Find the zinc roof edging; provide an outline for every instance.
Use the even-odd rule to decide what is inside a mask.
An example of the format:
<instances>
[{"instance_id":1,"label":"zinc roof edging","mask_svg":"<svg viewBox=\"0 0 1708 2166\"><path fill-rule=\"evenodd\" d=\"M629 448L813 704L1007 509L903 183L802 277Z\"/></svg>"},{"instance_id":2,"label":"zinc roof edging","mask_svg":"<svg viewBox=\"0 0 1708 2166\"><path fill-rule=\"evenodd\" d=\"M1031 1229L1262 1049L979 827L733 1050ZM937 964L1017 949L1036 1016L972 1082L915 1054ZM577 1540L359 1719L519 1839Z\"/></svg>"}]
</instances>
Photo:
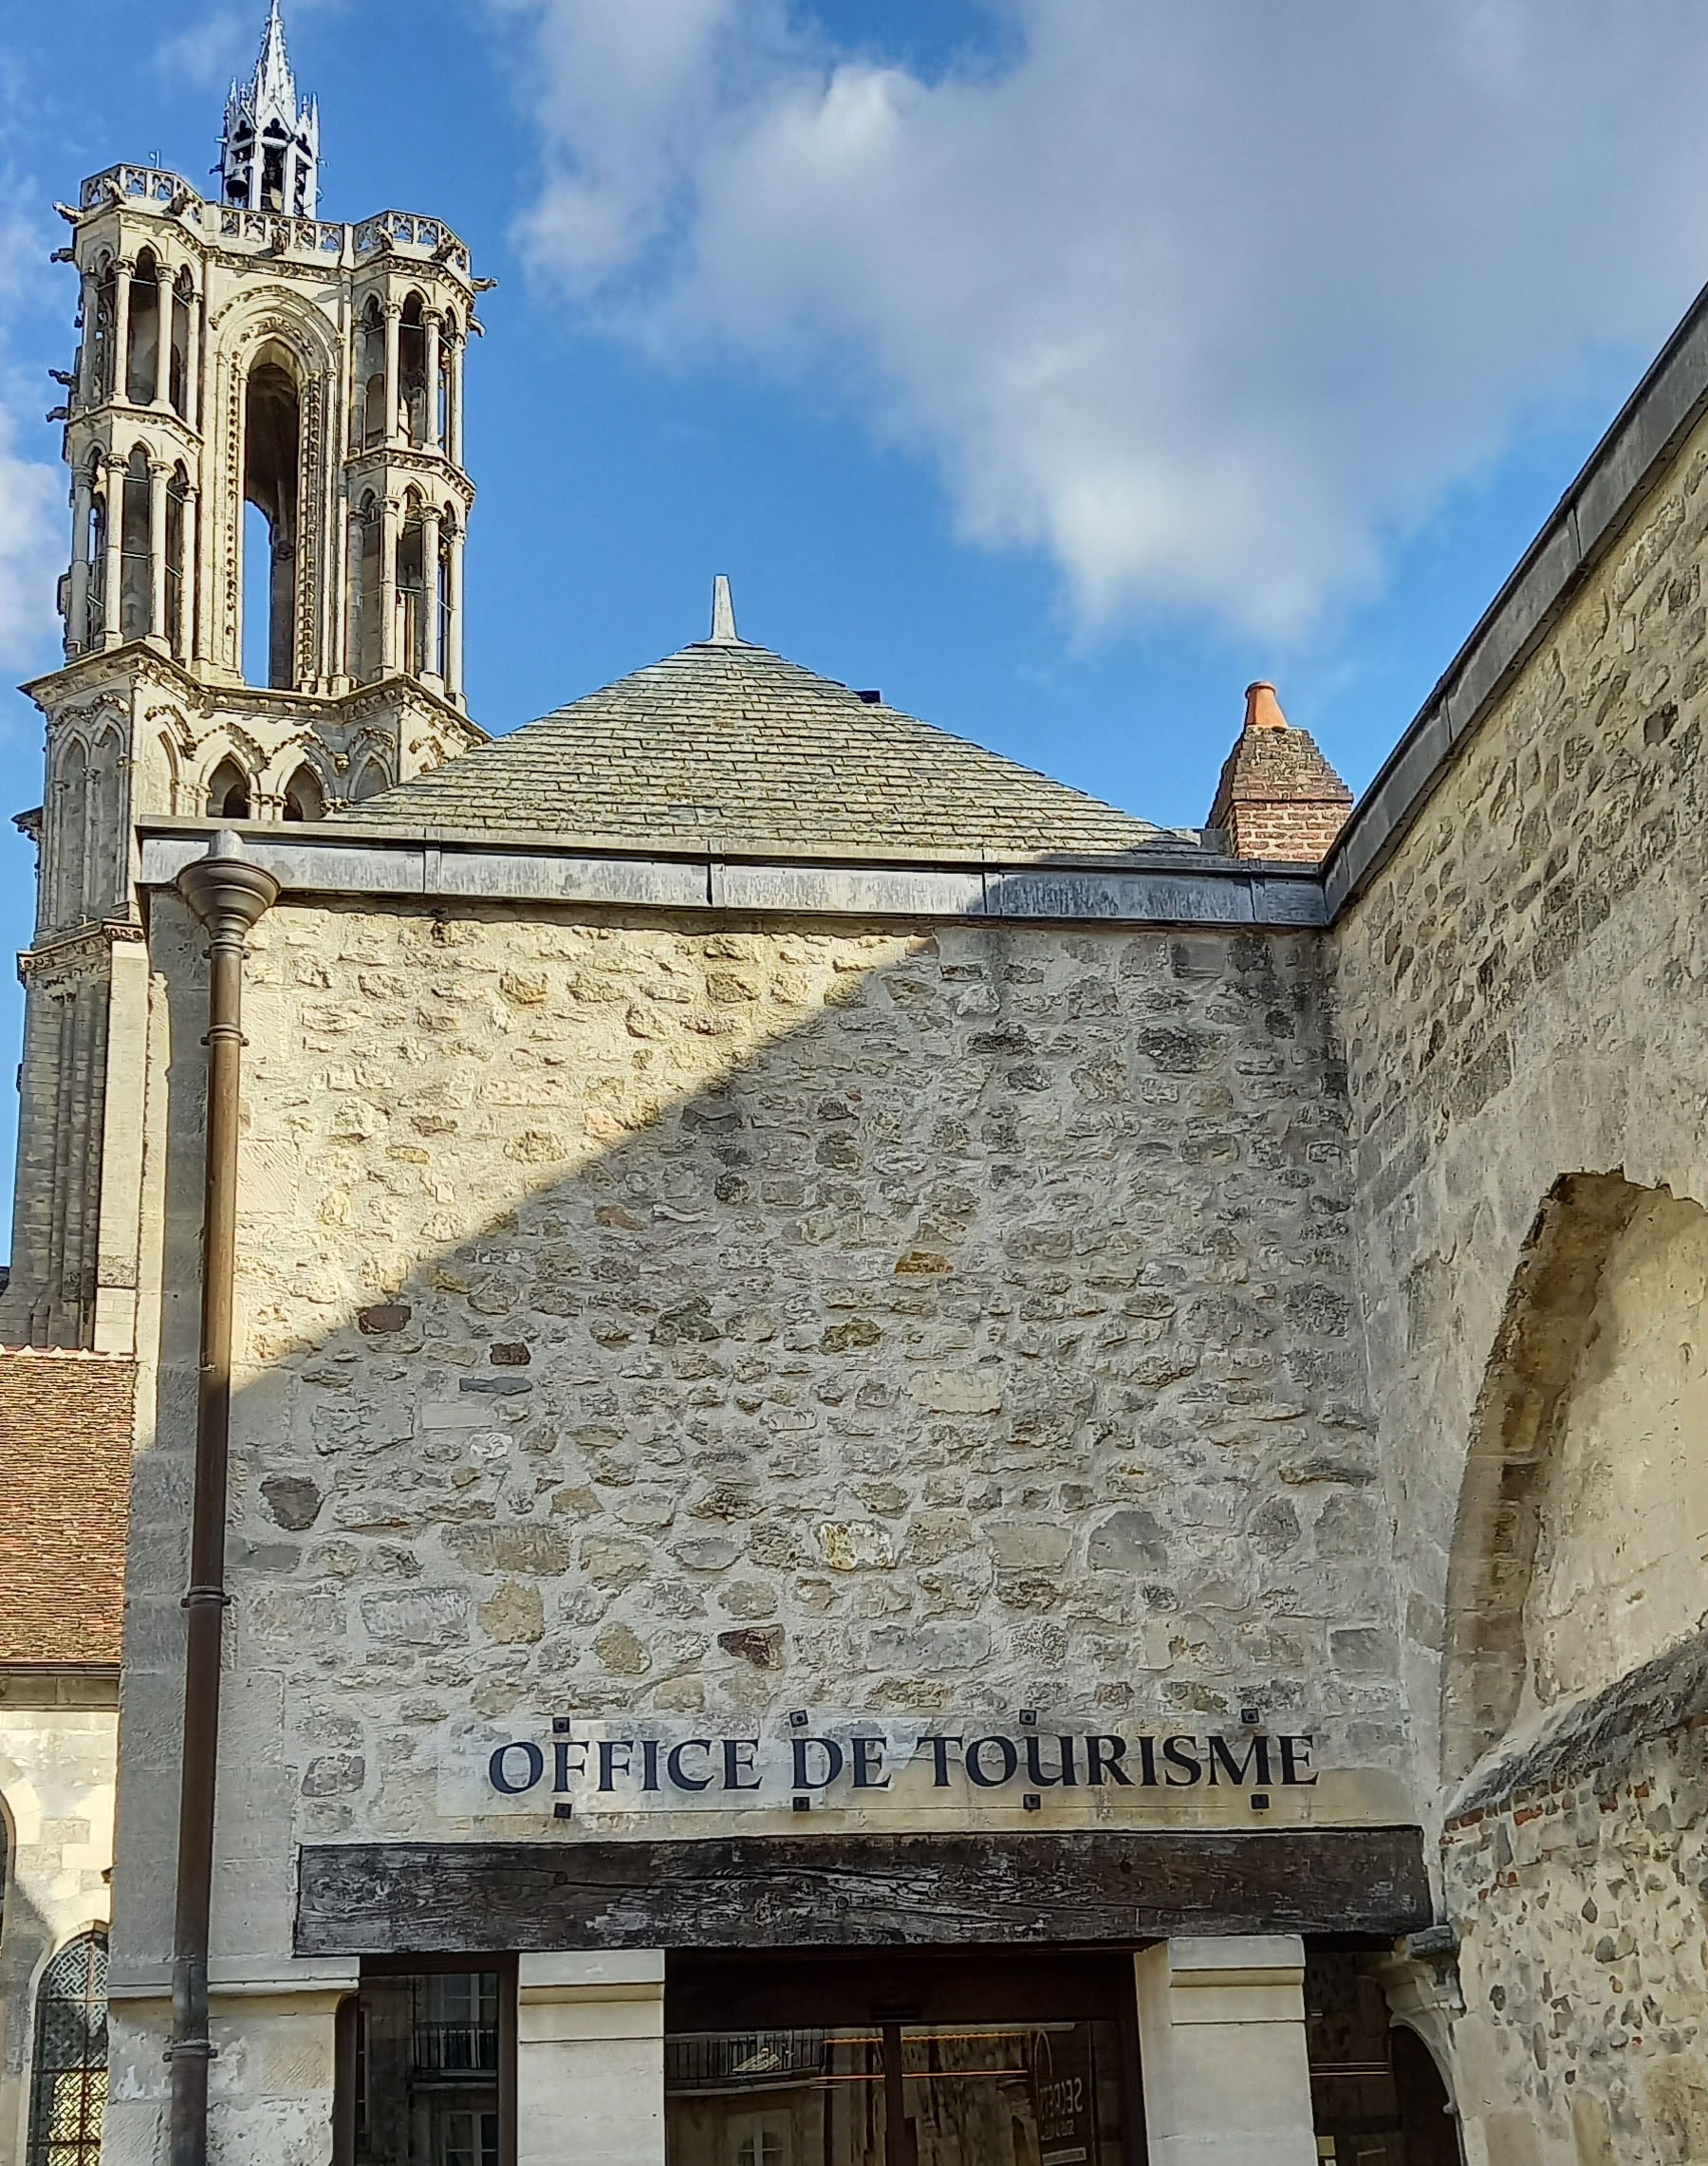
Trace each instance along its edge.
<instances>
[{"instance_id":1,"label":"zinc roof edging","mask_svg":"<svg viewBox=\"0 0 1708 2166\"><path fill-rule=\"evenodd\" d=\"M428 837L366 837L251 823L242 829L251 855L295 895L368 895L492 903L733 911L760 915L1085 922L1308 929L1327 921L1315 871L1220 859L1166 856L1146 865L1115 857L1044 861L1008 857L953 862L792 861L785 857L728 861L717 853L581 852L566 849L443 849ZM163 821L141 824L143 887L165 887L202 848L217 822Z\"/></svg>"}]
</instances>

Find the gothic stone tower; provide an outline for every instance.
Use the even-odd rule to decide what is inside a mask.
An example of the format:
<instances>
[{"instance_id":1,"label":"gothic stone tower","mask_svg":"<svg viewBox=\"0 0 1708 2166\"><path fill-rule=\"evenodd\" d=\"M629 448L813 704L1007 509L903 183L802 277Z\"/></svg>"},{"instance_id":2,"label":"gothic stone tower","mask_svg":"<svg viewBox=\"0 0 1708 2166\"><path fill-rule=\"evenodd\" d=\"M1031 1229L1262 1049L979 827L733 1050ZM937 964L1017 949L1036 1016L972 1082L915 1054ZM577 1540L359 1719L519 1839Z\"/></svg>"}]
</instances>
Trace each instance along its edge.
<instances>
[{"instance_id":1,"label":"gothic stone tower","mask_svg":"<svg viewBox=\"0 0 1708 2166\"><path fill-rule=\"evenodd\" d=\"M158 168L118 165L84 182L65 251L82 280L81 342L60 411L71 480L72 562L61 583L65 665L28 687L46 720L45 805L20 822L39 842L37 931L21 965L28 995L11 1284L0 1303L0 1344L129 1346L141 1107L106 1079L139 1071L145 1000L132 878L134 822L151 812L234 821L313 820L440 763L483 736L466 717L461 679L463 538L473 491L463 466L463 359L477 290L465 246L438 220L389 210L352 226L317 219L317 107L299 102L273 0L252 79L227 102L217 201Z\"/></svg>"}]
</instances>

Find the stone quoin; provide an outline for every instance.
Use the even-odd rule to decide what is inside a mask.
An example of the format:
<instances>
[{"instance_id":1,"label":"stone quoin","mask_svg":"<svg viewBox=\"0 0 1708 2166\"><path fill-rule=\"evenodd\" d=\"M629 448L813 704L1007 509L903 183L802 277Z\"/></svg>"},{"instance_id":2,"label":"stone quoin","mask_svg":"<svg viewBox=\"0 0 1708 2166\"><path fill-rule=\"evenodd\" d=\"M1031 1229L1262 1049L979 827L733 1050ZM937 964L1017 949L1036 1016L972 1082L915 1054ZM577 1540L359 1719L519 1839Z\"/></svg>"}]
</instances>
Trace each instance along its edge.
<instances>
[{"instance_id":1,"label":"stone quoin","mask_svg":"<svg viewBox=\"0 0 1708 2166\"><path fill-rule=\"evenodd\" d=\"M15 1230L0 1310L0 2166L1650 2166L1708 2159L1708 1398L1703 723L1708 719L1708 298L1696 304L1359 803L1257 682L1200 829L1164 828L1025 768L746 639L719 578L707 636L502 735L470 716L462 677L465 360L486 282L436 214L323 218L320 112L296 87L275 3L252 77L228 99L214 195L152 165L113 165L64 207L82 314L63 419L72 514L63 665L29 687L46 724L35 931L28 953ZM245 577L246 506L269 527L265 566Z\"/></svg>"}]
</instances>

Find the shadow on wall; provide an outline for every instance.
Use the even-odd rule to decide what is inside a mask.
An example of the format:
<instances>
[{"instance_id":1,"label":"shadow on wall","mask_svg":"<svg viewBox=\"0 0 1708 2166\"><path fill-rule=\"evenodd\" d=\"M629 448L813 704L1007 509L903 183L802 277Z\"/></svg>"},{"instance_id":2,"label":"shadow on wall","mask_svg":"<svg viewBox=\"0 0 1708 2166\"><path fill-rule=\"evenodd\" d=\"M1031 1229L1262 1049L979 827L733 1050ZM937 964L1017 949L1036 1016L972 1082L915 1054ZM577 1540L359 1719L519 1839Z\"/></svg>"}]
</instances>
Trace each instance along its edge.
<instances>
[{"instance_id":1,"label":"shadow on wall","mask_svg":"<svg viewBox=\"0 0 1708 2166\"><path fill-rule=\"evenodd\" d=\"M238 1391L233 1411L227 1770L242 1768L253 1811L221 1808L225 1924L274 1888L269 1944L289 1946L288 1842L435 1830L434 1727L451 1711L862 1705L878 1710L1051 1708L1212 1718L1257 1695L1272 1725L1307 1714L1340 1762L1404 1770L1388 1542L1350 1289L1345 1106L1315 936L1139 935L1129 930L748 931L647 917L448 916L280 905L259 926L248 985ZM173 1053L164 1125L165 1310L157 1436L135 1481L125 1743L131 1841L171 1829L187 1456L194 1427L205 940L175 897L156 903L153 935ZM120 1868L126 1959L168 1945L167 1895Z\"/></svg>"},{"instance_id":2,"label":"shadow on wall","mask_svg":"<svg viewBox=\"0 0 1708 2166\"><path fill-rule=\"evenodd\" d=\"M28 1872L28 1844L20 1851L17 1818L5 1789L0 1789L0 2131L22 2143L35 2118L42 2044L38 2031L38 1996L45 1977L56 1956L90 1935L100 1935L104 1946L106 1920L88 1916L69 1930L55 1930L21 1883ZM0 1758L4 1758L4 1737L0 1734Z\"/></svg>"}]
</instances>

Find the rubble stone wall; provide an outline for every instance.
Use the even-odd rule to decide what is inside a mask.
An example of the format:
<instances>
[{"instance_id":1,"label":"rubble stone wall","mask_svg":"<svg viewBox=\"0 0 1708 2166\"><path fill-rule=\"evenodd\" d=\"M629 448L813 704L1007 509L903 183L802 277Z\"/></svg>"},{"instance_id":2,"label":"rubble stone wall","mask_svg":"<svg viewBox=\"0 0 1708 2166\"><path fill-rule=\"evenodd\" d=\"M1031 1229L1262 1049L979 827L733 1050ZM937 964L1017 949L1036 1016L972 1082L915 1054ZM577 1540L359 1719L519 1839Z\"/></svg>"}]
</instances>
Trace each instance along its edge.
<instances>
[{"instance_id":1,"label":"rubble stone wall","mask_svg":"<svg viewBox=\"0 0 1708 2166\"><path fill-rule=\"evenodd\" d=\"M1313 1731L1319 1766L1377 1771L1386 1818L1407 1819L1387 1510L1377 1474L1349 1270L1349 1175L1319 939L988 927L759 931L685 920L281 905L261 921L249 977L227 1691L216 1939L222 1947L288 1950L297 1841L440 1835L434 1739L461 1705L494 1719L621 1710L1048 1711L1207 1729L1255 1699L1272 1728ZM155 1440L139 1466L132 1518L125 1842L156 1842L171 1824L186 1452L193 1433L194 1305L162 1315ZM202 938L169 898L152 927L158 990L149 1212L165 1285L191 1284L198 1191ZM122 1961L158 1964L169 1926L158 1877L121 1868Z\"/></svg>"},{"instance_id":2,"label":"rubble stone wall","mask_svg":"<svg viewBox=\"0 0 1708 2166\"><path fill-rule=\"evenodd\" d=\"M1708 1192L1708 936L1702 916L1708 647L1700 566L1708 534L1708 435L1699 430L1466 748L1337 934L1337 995L1348 1059L1361 1292L1382 1454L1399 1527L1405 1674L1424 1789L1447 1823L1442 1903L1458 1933L1465 2010L1452 2027L1456 2080L1470 2166L1639 2166L1708 2157L1708 2102L1699 2071L1704 2004L1702 1730L1632 1688L1653 1662L1692 1644L1702 1617L1699 1225ZM1610 1272L1602 1287L1545 1284L1529 1324L1513 1317L1550 1210L1586 1174L1630 1186L1623 1241L1571 1268ZM1521 1326L1546 1346L1593 1297L1601 1301L1557 1400L1513 1393L1494 1444L1529 1469L1491 1512L1476 1509L1466 1472L1496 1416ZM1442 1749L1443 1650L1479 1633L1494 1662L1526 1671L1467 1789L1451 1728ZM1449 1614L1456 1586L1502 1613Z\"/></svg>"}]
</instances>

